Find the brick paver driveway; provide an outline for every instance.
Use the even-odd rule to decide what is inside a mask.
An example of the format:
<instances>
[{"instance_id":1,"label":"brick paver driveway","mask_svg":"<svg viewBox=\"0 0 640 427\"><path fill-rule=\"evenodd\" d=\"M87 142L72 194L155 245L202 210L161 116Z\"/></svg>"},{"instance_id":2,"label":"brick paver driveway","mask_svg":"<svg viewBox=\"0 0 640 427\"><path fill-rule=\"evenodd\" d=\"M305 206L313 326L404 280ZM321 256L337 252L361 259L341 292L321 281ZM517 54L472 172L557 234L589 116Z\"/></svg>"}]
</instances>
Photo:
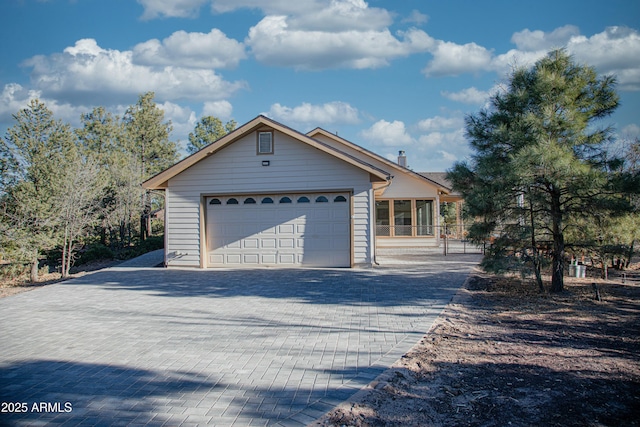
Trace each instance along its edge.
<instances>
[{"instance_id":1,"label":"brick paver driveway","mask_svg":"<svg viewBox=\"0 0 640 427\"><path fill-rule=\"evenodd\" d=\"M301 426L313 421L375 378L419 341L478 260L477 254L453 257L427 257L424 264L379 267L365 270L324 269L209 271L130 267L116 267L0 300L0 424L17 425L213 425L272 425ZM10 414L6 411L26 411L20 414Z\"/></svg>"}]
</instances>

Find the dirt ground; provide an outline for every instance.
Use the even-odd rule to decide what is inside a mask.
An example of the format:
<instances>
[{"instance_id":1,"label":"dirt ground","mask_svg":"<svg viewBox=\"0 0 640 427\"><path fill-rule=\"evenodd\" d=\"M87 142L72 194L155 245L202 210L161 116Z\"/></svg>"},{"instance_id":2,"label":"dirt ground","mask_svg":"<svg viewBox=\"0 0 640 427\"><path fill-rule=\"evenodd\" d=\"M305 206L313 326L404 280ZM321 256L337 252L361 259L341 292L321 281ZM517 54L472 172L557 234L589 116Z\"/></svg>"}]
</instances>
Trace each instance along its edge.
<instances>
[{"instance_id":1,"label":"dirt ground","mask_svg":"<svg viewBox=\"0 0 640 427\"><path fill-rule=\"evenodd\" d=\"M511 278L499 278L478 272L472 275L423 340L389 370L352 399L329 413L315 425L324 426L636 426L640 424L640 266L636 264L623 285L621 276L610 280L566 278L566 292L559 295L539 294L534 284ZM602 301L597 301L592 283L597 284Z\"/></svg>"}]
</instances>

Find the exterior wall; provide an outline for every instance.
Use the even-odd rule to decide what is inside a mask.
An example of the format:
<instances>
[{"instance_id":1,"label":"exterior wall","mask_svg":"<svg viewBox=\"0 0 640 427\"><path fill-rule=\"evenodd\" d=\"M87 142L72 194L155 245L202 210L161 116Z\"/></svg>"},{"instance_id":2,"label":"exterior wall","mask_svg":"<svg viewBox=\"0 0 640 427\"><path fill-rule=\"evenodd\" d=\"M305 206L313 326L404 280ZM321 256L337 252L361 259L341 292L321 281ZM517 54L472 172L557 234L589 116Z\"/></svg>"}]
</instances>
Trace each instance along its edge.
<instances>
[{"instance_id":1,"label":"exterior wall","mask_svg":"<svg viewBox=\"0 0 640 427\"><path fill-rule=\"evenodd\" d=\"M422 179L399 171L394 174L387 164L372 158L367 158L367 162L381 169L389 170L394 176L391 185L385 189L383 194L377 197L376 200L395 199L430 199L434 201L433 216L437 232L433 236L415 237L398 237L376 236L376 247L436 247L440 244L439 221L439 208L440 198L437 187ZM316 135L315 138L335 148L346 152L352 155L362 158L363 156L360 152L351 148L323 135ZM372 208L374 225L375 230L375 206Z\"/></svg>"},{"instance_id":2,"label":"exterior wall","mask_svg":"<svg viewBox=\"0 0 640 427\"><path fill-rule=\"evenodd\" d=\"M374 166L384 170L388 170L394 177L390 186L384 190L384 194L379 198L415 198L436 199L438 196L436 186L420 178L411 176L401 172L395 173L390 169L388 165L373 158L366 157L366 162ZM364 158L363 154L358 151L322 135L317 135L314 138L327 144L335 148L348 153L359 158Z\"/></svg>"},{"instance_id":3,"label":"exterior wall","mask_svg":"<svg viewBox=\"0 0 640 427\"><path fill-rule=\"evenodd\" d=\"M352 212L353 258L354 264L370 264L372 259L372 213L370 209L372 193L369 174L351 165L279 132L274 134L274 154L258 155L256 147L256 133L252 132L196 164L169 180L166 192L167 220L165 227L167 265L172 266L182 266L201 267L201 252L205 246L201 241L204 237L206 212L201 219L201 198L207 195L271 193L303 191L352 191ZM262 161L270 161L270 166L262 166Z\"/></svg>"}]
</instances>

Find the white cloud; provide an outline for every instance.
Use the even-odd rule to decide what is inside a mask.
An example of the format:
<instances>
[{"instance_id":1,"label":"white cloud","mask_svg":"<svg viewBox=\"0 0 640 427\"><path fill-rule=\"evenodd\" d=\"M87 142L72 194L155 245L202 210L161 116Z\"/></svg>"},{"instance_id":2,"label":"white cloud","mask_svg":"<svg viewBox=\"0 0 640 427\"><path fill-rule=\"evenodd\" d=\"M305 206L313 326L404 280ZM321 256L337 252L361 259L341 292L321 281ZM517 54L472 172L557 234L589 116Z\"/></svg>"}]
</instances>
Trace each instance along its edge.
<instances>
[{"instance_id":1,"label":"white cloud","mask_svg":"<svg viewBox=\"0 0 640 427\"><path fill-rule=\"evenodd\" d=\"M329 0L271 0L267 1L263 0L211 0L212 10L218 13L224 13L243 8L256 9L260 9L266 14L274 14L295 15L315 12L325 7L329 2Z\"/></svg>"},{"instance_id":2,"label":"white cloud","mask_svg":"<svg viewBox=\"0 0 640 427\"><path fill-rule=\"evenodd\" d=\"M425 132L431 132L443 130L447 129L458 128L464 126L464 121L462 117L448 117L436 116L431 118L425 119L420 121L417 126L420 131Z\"/></svg>"},{"instance_id":3,"label":"white cloud","mask_svg":"<svg viewBox=\"0 0 640 427\"><path fill-rule=\"evenodd\" d=\"M431 51L433 58L423 70L423 73L427 76L457 75L470 72L472 73L489 69L491 65L492 56L492 52L481 46L474 43L469 43L462 45L450 42L439 41Z\"/></svg>"},{"instance_id":4,"label":"white cloud","mask_svg":"<svg viewBox=\"0 0 640 427\"><path fill-rule=\"evenodd\" d=\"M635 124L631 124L622 128L620 134L621 134L623 138L632 139L634 139L640 137L640 126L639 126Z\"/></svg>"},{"instance_id":5,"label":"white cloud","mask_svg":"<svg viewBox=\"0 0 640 427\"><path fill-rule=\"evenodd\" d=\"M34 56L23 64L32 68L31 79L34 85L45 96L54 96L59 99L76 104L85 101L92 104L103 103L129 102L132 96L148 91L154 91L159 99L170 100L182 99L199 101L224 99L240 89L246 87L245 82L228 82L211 70L186 68L178 66L152 67L133 64L131 51L121 51L101 48L94 39L83 39L59 53L48 56Z\"/></svg>"},{"instance_id":6,"label":"white cloud","mask_svg":"<svg viewBox=\"0 0 640 427\"><path fill-rule=\"evenodd\" d=\"M420 12L420 11L413 9L409 16L402 20L402 22L408 23L412 23L418 25L422 25L428 22L429 18L429 16Z\"/></svg>"},{"instance_id":7,"label":"white cloud","mask_svg":"<svg viewBox=\"0 0 640 427\"><path fill-rule=\"evenodd\" d=\"M371 126L371 127L360 132L360 136L376 145L393 146L408 146L414 144L415 140L407 133L404 122L398 121L389 122L385 120L380 120Z\"/></svg>"},{"instance_id":8,"label":"white cloud","mask_svg":"<svg viewBox=\"0 0 640 427\"><path fill-rule=\"evenodd\" d=\"M434 171L444 171L450 168L454 162L462 160L469 155L470 151L468 144L464 136L464 129L460 128L447 132L439 131L420 136L416 148L418 158L424 159L423 163L425 170Z\"/></svg>"},{"instance_id":9,"label":"white cloud","mask_svg":"<svg viewBox=\"0 0 640 427\"><path fill-rule=\"evenodd\" d=\"M291 17L291 26L308 30L318 29L337 31L347 29L363 28L367 29L387 27L392 21L391 15L386 9L371 7L363 0L271 0L267 1L263 0L137 0L144 8L142 19L153 19L161 17L194 17L198 15L202 6L209 3L214 13L225 13L244 8L261 10L265 15L282 15Z\"/></svg>"},{"instance_id":10,"label":"white cloud","mask_svg":"<svg viewBox=\"0 0 640 427\"><path fill-rule=\"evenodd\" d=\"M256 59L269 65L290 66L300 69L322 69L343 67L360 69L369 68L376 68L388 65L391 59L407 56L412 53L424 51L432 44L432 39L425 33L420 30L413 29L400 34L402 41L395 37L387 29L381 30L329 32L315 30L311 31L290 29L287 16L267 16L250 30L246 42Z\"/></svg>"},{"instance_id":11,"label":"white cloud","mask_svg":"<svg viewBox=\"0 0 640 427\"><path fill-rule=\"evenodd\" d=\"M5 85L0 95L0 123L12 123L13 119L12 115L16 114L19 110L26 108L32 99L38 99L45 104L48 109L54 114L55 119L77 126L80 124L79 116L91 110L90 107L79 105L72 105L68 103L61 103L54 99L50 99L43 97L41 91L27 89L16 83L11 83Z\"/></svg>"},{"instance_id":12,"label":"white cloud","mask_svg":"<svg viewBox=\"0 0 640 427\"><path fill-rule=\"evenodd\" d=\"M222 120L229 120L232 115L233 108L231 103L225 100L215 101L205 102L203 107L202 116L213 116L218 118Z\"/></svg>"},{"instance_id":13,"label":"white cloud","mask_svg":"<svg viewBox=\"0 0 640 427\"><path fill-rule=\"evenodd\" d=\"M486 104L490 98L501 90L501 85L495 85L487 91L482 91L474 87L464 89L460 91L456 92L441 91L442 96L453 101L459 102L472 105L481 105Z\"/></svg>"},{"instance_id":14,"label":"white cloud","mask_svg":"<svg viewBox=\"0 0 640 427\"><path fill-rule=\"evenodd\" d=\"M569 25L548 32L526 29L512 35L512 41L518 48L496 55L491 51L475 43L459 44L442 41L435 41L429 51L434 57L422 71L428 77L494 71L504 76L517 67L529 67L554 48L565 47L570 54L574 55L576 61L595 67L601 73L611 73L617 75L621 90L640 90L640 34L637 30L625 27L609 27L604 31L588 37L580 35L577 27ZM470 92L459 96L472 100L474 94ZM449 93L443 95L449 97L458 95Z\"/></svg>"},{"instance_id":15,"label":"white cloud","mask_svg":"<svg viewBox=\"0 0 640 427\"><path fill-rule=\"evenodd\" d=\"M511 40L519 50L529 52L534 51L547 51L556 48L560 48L565 46L569 42L571 38L580 34L578 27L571 25L567 25L562 27L557 28L550 32L546 33L540 30L531 31L527 29L513 34Z\"/></svg>"},{"instance_id":16,"label":"white cloud","mask_svg":"<svg viewBox=\"0 0 640 427\"><path fill-rule=\"evenodd\" d=\"M217 29L213 29L208 33L177 31L160 42L156 38L137 45L133 48L132 60L134 64L154 66L177 66L193 68L232 68L238 65L239 61L246 57L244 46L238 41L227 38L225 34Z\"/></svg>"},{"instance_id":17,"label":"white cloud","mask_svg":"<svg viewBox=\"0 0 640 427\"><path fill-rule=\"evenodd\" d=\"M271 65L311 70L335 68L350 68L361 69L387 66L391 60L418 52L425 52L434 45L435 41L423 31L413 28L393 35L388 28L393 22L392 13L382 8L371 7L365 0L276 0L268 2L261 0L163 0L158 2L147 0L139 0L145 8L144 17L148 19L163 16L192 16L198 13L202 5L208 3L214 13L224 13L243 8L260 9L266 16L249 30L245 43L258 61ZM199 33L178 32L163 41L151 40L136 46L134 62L145 65L164 65L175 64L178 59L191 66L207 67L234 66L239 60L241 48L225 37L221 38L229 48L224 52L206 55L207 40L213 39L214 34L195 36ZM414 22L425 23L426 16L415 10L410 17ZM190 47L191 51L185 51L184 46Z\"/></svg>"},{"instance_id":18,"label":"white cloud","mask_svg":"<svg viewBox=\"0 0 640 427\"><path fill-rule=\"evenodd\" d=\"M299 13L293 16L289 22L290 28L308 31L318 30L323 31L335 32L342 31L358 31L379 30L388 27L392 22L392 18L389 12L383 9L377 8L370 8L364 0L331 0L329 4L323 6L317 10L313 11L310 10L305 13Z\"/></svg>"},{"instance_id":19,"label":"white cloud","mask_svg":"<svg viewBox=\"0 0 640 427\"><path fill-rule=\"evenodd\" d=\"M174 103L167 101L166 102L157 104L157 107L163 110L165 114L165 120L170 120L173 127L173 131L170 138L175 141L179 141L183 142L187 140L189 132L192 132L197 122L196 114L188 107L184 107Z\"/></svg>"},{"instance_id":20,"label":"white cloud","mask_svg":"<svg viewBox=\"0 0 640 427\"><path fill-rule=\"evenodd\" d=\"M291 108L277 103L272 105L269 112L264 115L287 124L317 125L338 124L356 124L360 122L359 114L358 110L347 103L336 101L318 105L314 105L307 103Z\"/></svg>"},{"instance_id":21,"label":"white cloud","mask_svg":"<svg viewBox=\"0 0 640 427\"><path fill-rule=\"evenodd\" d=\"M466 141L464 137L464 128L460 128L453 131L447 132L434 131L419 137L418 141L420 146L424 148L437 148L450 150L457 146L466 145Z\"/></svg>"},{"instance_id":22,"label":"white cloud","mask_svg":"<svg viewBox=\"0 0 640 427\"><path fill-rule=\"evenodd\" d=\"M640 90L640 35L637 30L624 27L609 27L604 31L590 37L580 36L572 37L567 46L568 51L574 54L577 60L596 67L601 73L612 73L616 74L621 87L628 90Z\"/></svg>"},{"instance_id":23,"label":"white cloud","mask_svg":"<svg viewBox=\"0 0 640 427\"><path fill-rule=\"evenodd\" d=\"M202 5L211 0L136 0L144 7L144 12L141 18L144 20L149 20L162 17L176 17L183 18L196 17Z\"/></svg>"},{"instance_id":24,"label":"white cloud","mask_svg":"<svg viewBox=\"0 0 640 427\"><path fill-rule=\"evenodd\" d=\"M40 99L40 93L36 91L27 89L16 83L11 83L5 85L0 96L0 121L4 122L11 121L11 116L20 110L20 109L25 108L32 99Z\"/></svg>"}]
</instances>

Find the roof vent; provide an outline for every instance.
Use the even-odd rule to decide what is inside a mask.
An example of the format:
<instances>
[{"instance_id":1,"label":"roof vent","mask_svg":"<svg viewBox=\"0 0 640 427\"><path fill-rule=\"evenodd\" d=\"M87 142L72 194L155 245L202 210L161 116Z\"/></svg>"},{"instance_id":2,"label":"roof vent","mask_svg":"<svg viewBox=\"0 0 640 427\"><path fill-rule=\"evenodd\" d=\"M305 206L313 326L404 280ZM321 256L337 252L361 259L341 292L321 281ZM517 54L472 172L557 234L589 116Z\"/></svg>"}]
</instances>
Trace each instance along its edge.
<instances>
[{"instance_id":1,"label":"roof vent","mask_svg":"<svg viewBox=\"0 0 640 427\"><path fill-rule=\"evenodd\" d=\"M398 165L402 166L403 167L407 167L407 159L404 150L400 150L398 156L398 162L397 160Z\"/></svg>"}]
</instances>

